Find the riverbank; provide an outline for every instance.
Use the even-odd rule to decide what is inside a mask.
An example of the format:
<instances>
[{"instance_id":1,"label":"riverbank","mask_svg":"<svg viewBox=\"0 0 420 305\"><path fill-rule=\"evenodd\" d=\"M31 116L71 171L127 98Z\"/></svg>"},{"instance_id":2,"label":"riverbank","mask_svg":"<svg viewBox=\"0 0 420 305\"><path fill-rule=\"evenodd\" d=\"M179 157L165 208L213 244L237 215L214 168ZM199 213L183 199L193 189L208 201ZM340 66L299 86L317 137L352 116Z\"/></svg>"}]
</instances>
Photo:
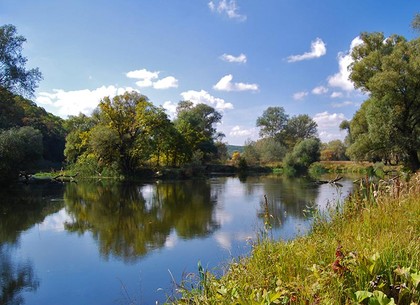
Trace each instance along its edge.
<instances>
[{"instance_id":1,"label":"riverbank","mask_svg":"<svg viewBox=\"0 0 420 305\"><path fill-rule=\"evenodd\" d=\"M360 182L360 189L351 196L343 205L330 207L328 211L318 212L314 209L307 209L314 217L314 226L309 234L289 242L273 241L269 239L270 216L268 210L266 214L267 234L254 243L251 256L230 262L222 278L215 277L213 273L199 269L197 281L189 282L187 278L179 290L182 296L175 300L174 304L357 304L361 303L378 304L420 304L420 174L412 176L411 181L404 181L398 178L386 181L380 181L376 186L367 181Z\"/></svg>"}]
</instances>

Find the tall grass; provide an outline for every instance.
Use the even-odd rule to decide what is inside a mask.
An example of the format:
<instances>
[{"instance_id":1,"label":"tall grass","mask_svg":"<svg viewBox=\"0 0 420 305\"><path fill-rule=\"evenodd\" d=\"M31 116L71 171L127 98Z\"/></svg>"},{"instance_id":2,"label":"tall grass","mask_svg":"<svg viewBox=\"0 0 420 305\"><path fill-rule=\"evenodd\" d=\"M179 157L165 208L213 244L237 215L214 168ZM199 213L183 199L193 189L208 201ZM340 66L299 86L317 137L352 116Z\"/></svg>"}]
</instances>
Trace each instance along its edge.
<instances>
[{"instance_id":1,"label":"tall grass","mask_svg":"<svg viewBox=\"0 0 420 305\"><path fill-rule=\"evenodd\" d=\"M380 304L420 304L420 174L406 181L398 177L373 184L367 179L362 179L359 183L359 188L340 206L332 206L325 212L316 214L313 227L309 234L289 242L276 242L268 238L263 238L254 246L250 256L230 263L224 275L219 278L206 271L205 283L189 283L190 287L201 287L201 289L186 289L184 284L180 288L181 296L173 303L182 304Z\"/></svg>"}]
</instances>

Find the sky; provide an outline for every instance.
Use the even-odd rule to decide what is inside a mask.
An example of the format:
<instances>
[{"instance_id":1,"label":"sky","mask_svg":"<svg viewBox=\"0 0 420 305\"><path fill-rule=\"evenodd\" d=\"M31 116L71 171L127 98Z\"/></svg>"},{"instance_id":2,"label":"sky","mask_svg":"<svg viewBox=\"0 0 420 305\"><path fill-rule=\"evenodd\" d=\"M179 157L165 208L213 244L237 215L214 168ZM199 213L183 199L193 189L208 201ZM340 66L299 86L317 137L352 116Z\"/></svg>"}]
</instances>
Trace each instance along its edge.
<instances>
[{"instance_id":1,"label":"sky","mask_svg":"<svg viewBox=\"0 0 420 305\"><path fill-rule=\"evenodd\" d=\"M359 34L363 32L381 32L388 36L396 33L412 40L417 35L409 26L415 14L420 12L420 0L354 0L350 1L330 0L123 0L117 1L99 0L0 0L0 25L13 24L27 40L22 53L28 59L27 68L38 67L44 76L32 99L47 111L64 118L81 113L89 115L103 97L116 95L135 90L145 95L157 106L163 106L173 119L177 102L184 100L211 105L224 116L217 129L226 135L224 141L235 146L259 138L256 120L269 107L282 107L290 117L306 113L317 122L319 136L323 142L344 138L345 134L338 126L345 119L350 120L367 96L355 89L349 80L347 66L351 63L350 50L360 42Z\"/></svg>"}]
</instances>

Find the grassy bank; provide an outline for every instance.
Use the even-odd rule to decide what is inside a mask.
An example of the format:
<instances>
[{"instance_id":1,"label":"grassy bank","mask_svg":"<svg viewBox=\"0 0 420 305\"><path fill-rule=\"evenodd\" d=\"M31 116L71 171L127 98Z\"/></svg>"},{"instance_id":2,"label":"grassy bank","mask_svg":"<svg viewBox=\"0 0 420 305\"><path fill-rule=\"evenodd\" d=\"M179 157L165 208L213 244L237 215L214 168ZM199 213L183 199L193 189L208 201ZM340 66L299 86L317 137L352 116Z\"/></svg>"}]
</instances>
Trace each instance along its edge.
<instances>
[{"instance_id":1,"label":"grassy bank","mask_svg":"<svg viewBox=\"0 0 420 305\"><path fill-rule=\"evenodd\" d=\"M375 185L366 181L360 182L360 188L343 205L331 208L325 212L315 212L313 229L308 235L289 242L275 242L263 236L254 246L250 256L230 263L222 277L218 278L211 273L200 269L195 279L186 279L179 289L181 296L174 302L178 304L379 304L420 304L420 175L414 175L409 182L397 178L386 181L381 181ZM268 229L270 217L268 210L266 220Z\"/></svg>"}]
</instances>

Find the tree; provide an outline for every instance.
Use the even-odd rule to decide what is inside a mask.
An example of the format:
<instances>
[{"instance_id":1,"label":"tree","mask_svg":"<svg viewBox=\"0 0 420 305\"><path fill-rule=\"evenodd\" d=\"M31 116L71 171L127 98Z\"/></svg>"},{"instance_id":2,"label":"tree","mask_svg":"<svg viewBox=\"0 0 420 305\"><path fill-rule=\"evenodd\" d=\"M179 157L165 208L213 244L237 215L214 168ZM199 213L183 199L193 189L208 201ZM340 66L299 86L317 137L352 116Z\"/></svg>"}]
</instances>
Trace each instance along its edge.
<instances>
[{"instance_id":1,"label":"tree","mask_svg":"<svg viewBox=\"0 0 420 305\"><path fill-rule=\"evenodd\" d=\"M0 87L18 94L34 95L33 94L38 82L42 79L42 75L38 68L27 70L25 67L27 60L22 54L22 45L26 40L23 36L17 35L17 31L15 26L9 24L0 27Z\"/></svg>"},{"instance_id":2,"label":"tree","mask_svg":"<svg viewBox=\"0 0 420 305\"><path fill-rule=\"evenodd\" d=\"M262 116L257 118L256 125L258 127L260 127L260 137L270 137L274 138L282 132L286 126L288 121L288 116L285 112L284 107L269 107L263 112Z\"/></svg>"},{"instance_id":3,"label":"tree","mask_svg":"<svg viewBox=\"0 0 420 305\"><path fill-rule=\"evenodd\" d=\"M294 116L288 120L286 125L280 137L281 141L290 149L292 149L299 142L305 139L313 138L317 136L317 123L311 118L307 114L300 115Z\"/></svg>"},{"instance_id":4,"label":"tree","mask_svg":"<svg viewBox=\"0 0 420 305\"><path fill-rule=\"evenodd\" d=\"M356 88L359 88L370 95L365 113L368 132L358 139L354 138L354 145L359 145L363 140L363 144L371 144L370 151L375 153L384 154L384 148L388 153L397 152L403 157L404 163L413 171L420 168L420 161L418 155L420 144L420 37L409 42L402 36L394 35L387 38L381 33L361 33L363 43L353 49L352 56L354 61L350 67L351 71L350 78L354 83ZM352 137L356 137L354 131L351 127Z\"/></svg>"},{"instance_id":5,"label":"tree","mask_svg":"<svg viewBox=\"0 0 420 305\"><path fill-rule=\"evenodd\" d=\"M88 148L90 131L97 123L91 118L81 113L77 116L70 116L65 122L65 128L68 133L66 137L66 140L64 152L67 162L72 164L76 162L79 156L86 152Z\"/></svg>"},{"instance_id":6,"label":"tree","mask_svg":"<svg viewBox=\"0 0 420 305\"><path fill-rule=\"evenodd\" d=\"M189 147L189 150L193 153L198 152L199 155L202 155L204 160L208 160L218 152L214 141L219 141L224 135L217 132L215 125L221 121L222 115L212 107L205 104L198 104L194 106L192 102L188 101L182 101L178 104L177 111L177 117L174 123L179 132L184 136L185 140Z\"/></svg>"},{"instance_id":7,"label":"tree","mask_svg":"<svg viewBox=\"0 0 420 305\"><path fill-rule=\"evenodd\" d=\"M286 169L286 171L292 174L298 174L305 173L311 164L320 160L320 143L319 139L315 138L309 138L311 139L306 139L298 143L294 148L292 152L288 153L284 159L284 166Z\"/></svg>"},{"instance_id":8,"label":"tree","mask_svg":"<svg viewBox=\"0 0 420 305\"><path fill-rule=\"evenodd\" d=\"M420 34L420 13L417 13L414 17L411 24L411 27Z\"/></svg>"},{"instance_id":9,"label":"tree","mask_svg":"<svg viewBox=\"0 0 420 305\"><path fill-rule=\"evenodd\" d=\"M348 160L348 159L345 153L346 153L346 147L344 143L340 140L334 140L324 144L322 144L322 146L320 158L322 161L333 161Z\"/></svg>"},{"instance_id":10,"label":"tree","mask_svg":"<svg viewBox=\"0 0 420 305\"><path fill-rule=\"evenodd\" d=\"M27 170L34 166L34 163L41 158L43 146L42 145L42 134L37 130L31 127L23 127L19 128L14 128L1 132L0 133L0 184L17 179L20 170Z\"/></svg>"},{"instance_id":11,"label":"tree","mask_svg":"<svg viewBox=\"0 0 420 305\"><path fill-rule=\"evenodd\" d=\"M119 155L121 169L125 172L133 172L140 164L142 160L146 160L150 155L150 145L146 141L146 137L141 138L144 134L147 127L139 123L137 108L143 108L154 107L145 96L133 91L134 92L127 92L122 95L115 96L114 98L105 97L99 104L99 116L102 124L114 131L118 136L118 144L116 148Z\"/></svg>"}]
</instances>

